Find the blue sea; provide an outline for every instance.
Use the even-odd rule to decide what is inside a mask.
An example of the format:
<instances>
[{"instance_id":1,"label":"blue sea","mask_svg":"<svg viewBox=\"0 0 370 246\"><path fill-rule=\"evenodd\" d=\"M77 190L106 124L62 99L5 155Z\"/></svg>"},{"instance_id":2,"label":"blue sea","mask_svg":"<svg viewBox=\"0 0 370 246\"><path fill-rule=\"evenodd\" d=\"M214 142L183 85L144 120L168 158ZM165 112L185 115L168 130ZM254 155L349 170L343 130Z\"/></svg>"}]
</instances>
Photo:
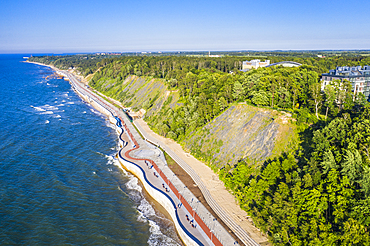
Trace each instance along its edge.
<instances>
[{"instance_id":1,"label":"blue sea","mask_svg":"<svg viewBox=\"0 0 370 246\"><path fill-rule=\"evenodd\" d=\"M46 77L53 74L53 70L47 67L21 62L23 55L0 55L0 245L181 245L172 222L163 215L146 195L136 178L122 169L115 158L118 149L117 134L105 117L80 99L73 91L69 83L61 79Z\"/></svg>"}]
</instances>

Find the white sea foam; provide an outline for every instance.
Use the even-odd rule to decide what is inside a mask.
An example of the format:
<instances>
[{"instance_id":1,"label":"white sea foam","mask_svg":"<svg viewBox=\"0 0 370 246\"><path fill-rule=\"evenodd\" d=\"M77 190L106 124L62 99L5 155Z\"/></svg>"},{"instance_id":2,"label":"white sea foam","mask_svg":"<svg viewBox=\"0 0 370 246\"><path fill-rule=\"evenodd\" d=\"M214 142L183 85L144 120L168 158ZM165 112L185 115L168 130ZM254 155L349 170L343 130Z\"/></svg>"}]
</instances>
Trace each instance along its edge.
<instances>
[{"instance_id":1,"label":"white sea foam","mask_svg":"<svg viewBox=\"0 0 370 246\"><path fill-rule=\"evenodd\" d=\"M119 189L127 195L134 201L138 202L139 204L137 208L138 212L138 216L137 220L143 223L148 223L150 227L149 229L150 233L149 239L147 241L149 245L169 245L178 246L180 245L175 240L170 237L166 235L160 230L160 226L154 221L166 219L157 215L153 207L144 197L142 193L142 187L139 185L138 180L135 176L129 173L122 167L117 159L112 156L105 155L108 161L108 165L112 164L118 167L123 171L123 175L129 178L129 181L125 185L128 190L129 190L128 194L120 188Z\"/></svg>"},{"instance_id":2,"label":"white sea foam","mask_svg":"<svg viewBox=\"0 0 370 246\"><path fill-rule=\"evenodd\" d=\"M57 115L53 117L57 118L61 118L61 116L59 115Z\"/></svg>"},{"instance_id":3,"label":"white sea foam","mask_svg":"<svg viewBox=\"0 0 370 246\"><path fill-rule=\"evenodd\" d=\"M118 163L118 159L117 161L113 156L105 155L106 159L108 160L107 165L111 165L115 163L116 160Z\"/></svg>"},{"instance_id":4,"label":"white sea foam","mask_svg":"<svg viewBox=\"0 0 370 246\"><path fill-rule=\"evenodd\" d=\"M149 216L156 216L154 208L151 205L146 199L142 199L140 202L140 204L138 207L139 212L140 212L138 217L138 221L143 222L147 222ZM154 224L156 225L155 222Z\"/></svg>"},{"instance_id":5,"label":"white sea foam","mask_svg":"<svg viewBox=\"0 0 370 246\"><path fill-rule=\"evenodd\" d=\"M53 114L53 112L51 111L47 111L40 113L41 114Z\"/></svg>"},{"instance_id":6,"label":"white sea foam","mask_svg":"<svg viewBox=\"0 0 370 246\"><path fill-rule=\"evenodd\" d=\"M38 111L42 111L40 112L45 111L47 110L45 110L40 107L36 107L31 105L31 107Z\"/></svg>"},{"instance_id":7,"label":"white sea foam","mask_svg":"<svg viewBox=\"0 0 370 246\"><path fill-rule=\"evenodd\" d=\"M90 108L91 112L94 112L92 113L96 114L100 116L105 116L103 114L98 111L94 110L95 109Z\"/></svg>"},{"instance_id":8,"label":"white sea foam","mask_svg":"<svg viewBox=\"0 0 370 246\"><path fill-rule=\"evenodd\" d=\"M159 226L153 221L149 220L150 229L149 230L151 234L148 240L148 244L151 245L155 246L158 245L175 246L179 245L178 243L171 238L167 236L162 233Z\"/></svg>"},{"instance_id":9,"label":"white sea foam","mask_svg":"<svg viewBox=\"0 0 370 246\"><path fill-rule=\"evenodd\" d=\"M116 130L115 124L114 126L110 121L106 120L105 122L106 126L115 130Z\"/></svg>"},{"instance_id":10,"label":"white sea foam","mask_svg":"<svg viewBox=\"0 0 370 246\"><path fill-rule=\"evenodd\" d=\"M84 114L86 114L86 111L81 112Z\"/></svg>"},{"instance_id":11,"label":"white sea foam","mask_svg":"<svg viewBox=\"0 0 370 246\"><path fill-rule=\"evenodd\" d=\"M41 107L44 109L49 110L58 110L58 107L52 106L47 104Z\"/></svg>"},{"instance_id":12,"label":"white sea foam","mask_svg":"<svg viewBox=\"0 0 370 246\"><path fill-rule=\"evenodd\" d=\"M112 163L119 168L123 172L124 176L131 176L129 175L133 176L127 172L120 164L117 159L117 162Z\"/></svg>"},{"instance_id":13,"label":"white sea foam","mask_svg":"<svg viewBox=\"0 0 370 246\"><path fill-rule=\"evenodd\" d=\"M76 104L73 102L68 102L65 104Z\"/></svg>"},{"instance_id":14,"label":"white sea foam","mask_svg":"<svg viewBox=\"0 0 370 246\"><path fill-rule=\"evenodd\" d=\"M160 230L160 226L154 221L157 219L163 219L165 218L158 217L154 209L150 203L144 198L142 198L138 207L139 214L138 217L138 221L145 223L149 223L150 229L149 227L150 235L150 236L148 240L148 244L151 245L179 245L178 243L171 238L167 236Z\"/></svg>"},{"instance_id":15,"label":"white sea foam","mask_svg":"<svg viewBox=\"0 0 370 246\"><path fill-rule=\"evenodd\" d=\"M48 124L49 122L49 120L47 120L46 119L45 124Z\"/></svg>"}]
</instances>

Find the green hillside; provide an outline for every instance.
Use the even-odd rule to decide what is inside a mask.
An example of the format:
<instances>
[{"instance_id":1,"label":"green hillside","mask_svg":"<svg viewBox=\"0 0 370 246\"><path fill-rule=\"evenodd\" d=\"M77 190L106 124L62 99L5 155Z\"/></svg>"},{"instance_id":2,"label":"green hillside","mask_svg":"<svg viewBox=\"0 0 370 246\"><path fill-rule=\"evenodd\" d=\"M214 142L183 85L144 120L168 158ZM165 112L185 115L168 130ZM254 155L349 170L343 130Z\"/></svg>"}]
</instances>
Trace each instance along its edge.
<instances>
[{"instance_id":1,"label":"green hillside","mask_svg":"<svg viewBox=\"0 0 370 246\"><path fill-rule=\"evenodd\" d=\"M131 107L135 112L143 108L147 111L144 118L157 133L175 139L199 159L206 162L211 167L216 170L228 164L235 164L242 159L254 160L260 163L271 157L278 155L296 142L295 126L291 121L289 114L270 109L263 109L245 104L238 104L232 105L214 119L202 126L195 125L200 115L196 114L197 103L193 101L184 106L184 100L180 100L179 90L168 90L164 79L131 75L123 80L103 76L90 82L91 86L108 96L119 101L126 107ZM182 126L183 137L178 136L179 131L174 132L169 129L178 129Z\"/></svg>"},{"instance_id":2,"label":"green hillside","mask_svg":"<svg viewBox=\"0 0 370 246\"><path fill-rule=\"evenodd\" d=\"M89 60L85 62L79 57L39 57L31 60L64 67L75 66L87 72L95 71L89 85L103 93L120 101L127 107L131 107L135 110L146 109L145 120L154 131L179 143L213 168L237 199L241 208L248 212L259 229L266 234L274 245L370 245L370 154L370 107L363 93L353 93L350 81L334 80L321 92L320 74L338 66L370 65L370 58L363 56L358 52L335 52L329 58L307 57L305 53L286 53L279 54L266 54L270 62L285 61L294 61L304 64L300 67L288 68L279 66L255 69L248 72L240 72L242 61L252 57L227 56L220 58L209 57L159 56L131 56L103 59L98 64Z\"/></svg>"}]
</instances>

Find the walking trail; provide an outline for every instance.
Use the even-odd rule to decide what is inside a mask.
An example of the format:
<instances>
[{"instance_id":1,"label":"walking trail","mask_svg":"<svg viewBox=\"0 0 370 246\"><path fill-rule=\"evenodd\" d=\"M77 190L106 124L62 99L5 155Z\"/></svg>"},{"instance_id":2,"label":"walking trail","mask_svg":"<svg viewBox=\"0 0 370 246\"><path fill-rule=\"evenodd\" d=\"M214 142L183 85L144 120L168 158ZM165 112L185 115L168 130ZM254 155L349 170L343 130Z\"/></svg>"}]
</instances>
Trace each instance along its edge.
<instances>
[{"instance_id":1,"label":"walking trail","mask_svg":"<svg viewBox=\"0 0 370 246\"><path fill-rule=\"evenodd\" d=\"M152 131L144 120L139 119L134 122L140 125L146 133L162 142L189 165L199 176L211 194L213 198L229 216L231 218L245 231L249 234L251 238L261 245L269 245L268 240L252 223L247 213L240 208L233 195L228 192L223 183L218 177L218 175L213 172L211 168L188 153L185 152L179 144L172 140L159 135Z\"/></svg>"}]
</instances>

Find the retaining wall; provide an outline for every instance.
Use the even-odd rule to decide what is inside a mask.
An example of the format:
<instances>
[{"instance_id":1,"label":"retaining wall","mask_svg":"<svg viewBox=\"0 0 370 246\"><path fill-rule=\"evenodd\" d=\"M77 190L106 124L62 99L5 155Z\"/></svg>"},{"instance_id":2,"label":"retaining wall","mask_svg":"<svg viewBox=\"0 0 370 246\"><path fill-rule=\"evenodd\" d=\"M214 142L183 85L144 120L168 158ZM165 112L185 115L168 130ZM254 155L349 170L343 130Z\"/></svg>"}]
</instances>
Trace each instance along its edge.
<instances>
[{"instance_id":1,"label":"retaining wall","mask_svg":"<svg viewBox=\"0 0 370 246\"><path fill-rule=\"evenodd\" d=\"M167 210L175 224L175 226L180 237L186 245L203 245L200 241L191 234L183 225L178 216L176 204L174 202L168 195L151 184L146 177L145 171L138 165L125 159L122 154L120 149L118 156L120 163L129 171L139 178L147 192ZM105 102L103 103L91 97L84 92L85 89L75 83L68 73L61 72L60 74L69 78L69 81L73 88L79 96L109 118L110 122L114 124L119 135L119 141L121 148L129 144L120 137L125 131L136 148L129 150L126 154L140 147L125 124L123 126L125 129L118 127L116 118L114 117L116 112L110 110L104 106ZM214 235L205 223L175 186L153 160L147 159L138 159L130 157L130 159L142 160L146 160L150 162L161 177L190 214L194 217L194 219L202 229L208 238L214 245L219 246L223 245L217 237L217 235ZM230 241L224 243L224 245L234 244ZM120 118L123 124L124 121Z\"/></svg>"}]
</instances>

